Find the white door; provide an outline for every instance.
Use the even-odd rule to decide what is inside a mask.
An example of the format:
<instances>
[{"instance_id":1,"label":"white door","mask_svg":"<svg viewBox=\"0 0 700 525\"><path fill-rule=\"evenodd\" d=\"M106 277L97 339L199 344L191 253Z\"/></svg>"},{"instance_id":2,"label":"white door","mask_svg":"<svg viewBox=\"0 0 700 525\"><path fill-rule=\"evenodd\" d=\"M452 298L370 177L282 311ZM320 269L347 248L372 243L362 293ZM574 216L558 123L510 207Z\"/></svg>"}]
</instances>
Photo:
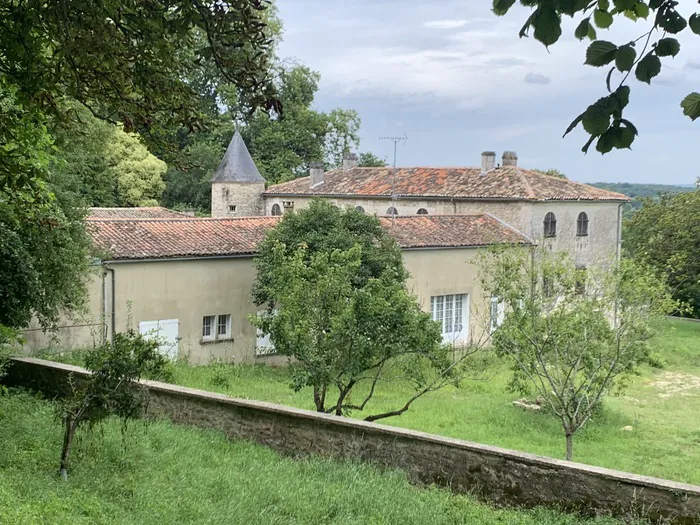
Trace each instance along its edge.
<instances>
[{"instance_id":1,"label":"white door","mask_svg":"<svg viewBox=\"0 0 700 525\"><path fill-rule=\"evenodd\" d=\"M179 319L168 319L170 320L146 321L139 322L139 333L145 336L146 339L151 339L158 338L160 342L159 351L171 359L176 359L178 355L178 343L179 323Z\"/></svg>"}]
</instances>

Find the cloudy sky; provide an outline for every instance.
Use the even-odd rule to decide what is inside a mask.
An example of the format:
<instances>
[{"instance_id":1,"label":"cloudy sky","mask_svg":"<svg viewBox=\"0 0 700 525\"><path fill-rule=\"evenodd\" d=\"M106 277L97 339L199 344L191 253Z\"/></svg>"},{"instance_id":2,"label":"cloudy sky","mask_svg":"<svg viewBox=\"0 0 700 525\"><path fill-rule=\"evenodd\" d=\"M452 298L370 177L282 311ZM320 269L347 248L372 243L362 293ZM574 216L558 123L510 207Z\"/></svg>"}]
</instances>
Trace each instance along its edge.
<instances>
[{"instance_id":1,"label":"cloudy sky","mask_svg":"<svg viewBox=\"0 0 700 525\"><path fill-rule=\"evenodd\" d=\"M627 116L641 132L631 151L615 151L603 157L592 149L587 156L579 150L587 138L581 130L561 139L569 122L604 93L607 70L583 66L586 44L572 38L576 23L566 19L563 38L549 51L532 38L518 39L518 33L529 12L522 8L516 9L501 19L491 13L489 0L276 0L286 30L279 54L302 61L323 75L316 105L324 111L336 107L355 108L362 118L361 151L369 151L391 160L393 146L378 136L407 134L409 141L399 148L398 165L443 166L478 166L482 150L517 150L522 166L533 168L557 168L575 180L645 182L692 184L700 173L700 122L693 123L682 115L679 103L688 92L700 90L700 37L689 34L681 39L681 53L676 59L665 58L662 74L650 86L631 80L632 97ZM609 31L599 31L599 37L619 44L642 35L646 24L617 19ZM698 10L696 0L681 0L681 12L687 15Z\"/></svg>"}]
</instances>

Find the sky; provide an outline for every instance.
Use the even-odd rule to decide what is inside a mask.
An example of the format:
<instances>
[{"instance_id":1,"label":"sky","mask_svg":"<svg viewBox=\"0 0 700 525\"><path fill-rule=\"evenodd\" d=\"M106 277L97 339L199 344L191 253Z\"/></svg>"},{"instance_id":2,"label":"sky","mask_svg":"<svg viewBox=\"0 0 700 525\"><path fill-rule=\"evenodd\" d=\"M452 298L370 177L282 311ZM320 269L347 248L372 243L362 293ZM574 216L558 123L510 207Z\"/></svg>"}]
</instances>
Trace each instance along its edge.
<instances>
[{"instance_id":1,"label":"sky","mask_svg":"<svg viewBox=\"0 0 700 525\"><path fill-rule=\"evenodd\" d=\"M677 58L664 58L662 73L648 86L630 76L631 100L625 115L641 132L631 150L615 151L603 156L592 148L586 156L580 151L588 136L581 129L561 138L569 123L590 104L606 94L605 79L608 70L583 65L588 41L580 42L572 36L578 20L565 19L562 39L549 50L532 38L517 37L530 9L517 6L505 17L495 17L488 0L276 0L285 30L279 53L285 60L297 60L322 74L315 104L323 112L339 107L357 110L362 120L360 151L370 151L392 162L394 145L378 137L408 135L407 144L398 146L397 166L478 166L483 151L517 151L521 167L560 170L573 180L678 184L692 184L700 174L700 160L694 156L700 145L700 121L693 122L683 115L679 103L689 92L700 91L700 38L686 29ZM643 34L650 23L617 19L608 31L600 30L597 37L622 44ZM696 0L680 0L679 11L687 16L699 9Z\"/></svg>"}]
</instances>

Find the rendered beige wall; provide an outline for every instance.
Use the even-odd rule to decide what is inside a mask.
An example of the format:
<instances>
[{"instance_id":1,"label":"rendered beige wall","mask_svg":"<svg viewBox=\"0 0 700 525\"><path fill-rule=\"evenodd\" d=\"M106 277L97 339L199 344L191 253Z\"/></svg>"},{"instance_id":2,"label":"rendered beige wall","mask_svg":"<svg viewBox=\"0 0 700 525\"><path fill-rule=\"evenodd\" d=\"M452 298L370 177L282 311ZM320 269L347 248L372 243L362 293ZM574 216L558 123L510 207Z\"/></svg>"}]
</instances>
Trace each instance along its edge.
<instances>
[{"instance_id":1,"label":"rendered beige wall","mask_svg":"<svg viewBox=\"0 0 700 525\"><path fill-rule=\"evenodd\" d=\"M525 202L507 202L491 201L441 200L398 199L394 202L390 199L334 198L327 199L341 207L353 207L362 206L366 214L387 215L388 208L393 205L401 216L415 216L420 208L427 209L429 215L465 215L489 213L526 234L530 235L532 220L532 204ZM279 198L265 198L265 215L271 215L271 209L274 204L279 204L282 208L282 201L293 201L295 209L307 208L312 199L307 197L289 197Z\"/></svg>"}]
</instances>

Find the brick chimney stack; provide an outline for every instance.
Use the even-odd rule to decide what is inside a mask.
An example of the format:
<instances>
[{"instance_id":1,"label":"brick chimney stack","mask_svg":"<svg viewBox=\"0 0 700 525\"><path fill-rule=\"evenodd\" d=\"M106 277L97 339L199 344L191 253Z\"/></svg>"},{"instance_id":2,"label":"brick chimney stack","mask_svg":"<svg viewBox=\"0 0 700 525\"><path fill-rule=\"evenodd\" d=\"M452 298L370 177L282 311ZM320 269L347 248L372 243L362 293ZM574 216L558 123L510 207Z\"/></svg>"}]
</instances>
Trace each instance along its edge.
<instances>
[{"instance_id":1,"label":"brick chimney stack","mask_svg":"<svg viewBox=\"0 0 700 525\"><path fill-rule=\"evenodd\" d=\"M485 175L489 171L495 168L495 160L496 156L495 152L491 151L486 151L481 153L481 175Z\"/></svg>"},{"instance_id":2,"label":"brick chimney stack","mask_svg":"<svg viewBox=\"0 0 700 525\"><path fill-rule=\"evenodd\" d=\"M516 152L512 151L504 151L502 159L502 166L518 166L518 157Z\"/></svg>"},{"instance_id":3,"label":"brick chimney stack","mask_svg":"<svg viewBox=\"0 0 700 525\"><path fill-rule=\"evenodd\" d=\"M358 156L353 153L346 153L343 158L342 166L343 170L351 169L357 167L358 163Z\"/></svg>"},{"instance_id":4,"label":"brick chimney stack","mask_svg":"<svg viewBox=\"0 0 700 525\"><path fill-rule=\"evenodd\" d=\"M324 164L321 162L313 162L310 167L310 179L311 187L313 188L323 183L324 181L324 173L325 175Z\"/></svg>"}]
</instances>

